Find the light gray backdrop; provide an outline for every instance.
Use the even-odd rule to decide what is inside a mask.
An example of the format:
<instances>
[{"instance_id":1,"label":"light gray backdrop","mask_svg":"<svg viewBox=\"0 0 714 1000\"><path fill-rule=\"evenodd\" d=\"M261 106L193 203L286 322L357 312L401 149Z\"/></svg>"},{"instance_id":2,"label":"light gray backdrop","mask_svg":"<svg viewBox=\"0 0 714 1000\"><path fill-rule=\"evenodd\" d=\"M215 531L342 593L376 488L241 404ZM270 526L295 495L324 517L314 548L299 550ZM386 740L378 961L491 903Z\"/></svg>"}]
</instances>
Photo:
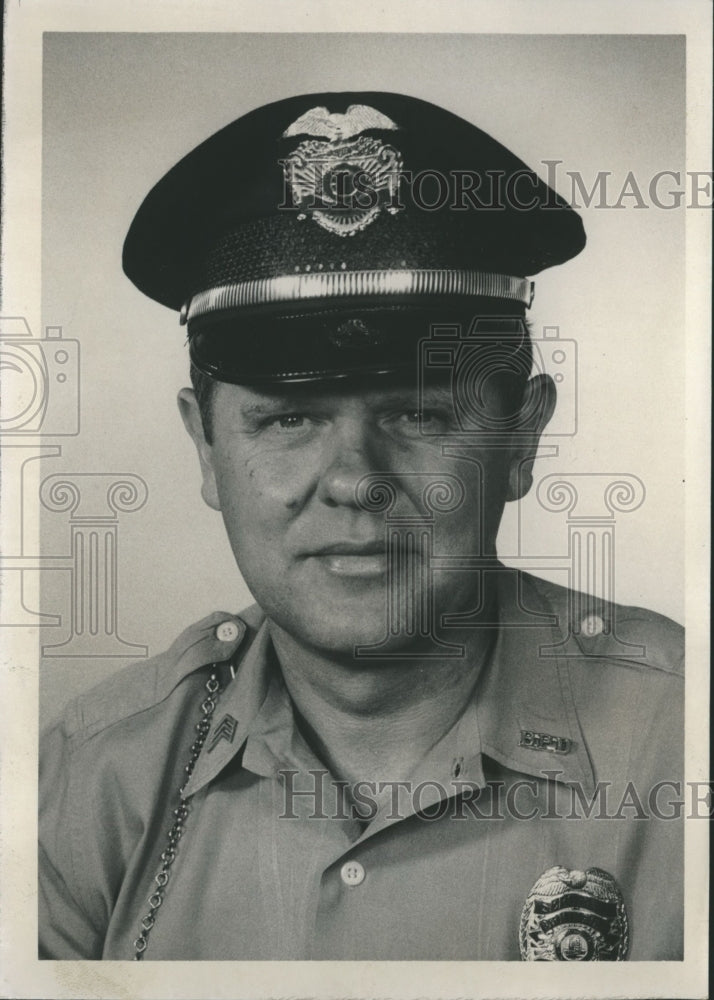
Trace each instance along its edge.
<instances>
[{"instance_id":1,"label":"light gray backdrop","mask_svg":"<svg viewBox=\"0 0 714 1000\"><path fill-rule=\"evenodd\" d=\"M46 647L71 639L80 590L91 585L74 571L70 538L112 539L117 559L116 616L101 626L153 654L166 647L188 624L215 609L237 610L251 601L227 548L220 516L202 505L193 448L183 431L175 404L176 390L188 382L184 335L175 315L140 295L121 273L121 245L134 212L152 184L189 149L231 120L258 105L300 92L354 89L391 89L434 101L479 124L545 176L544 160L559 160L557 187L566 198L572 193L567 171L579 171L590 189L599 171L609 171L607 197L612 205L631 170L645 193L648 208L627 197L621 209L583 208L589 246L577 259L536 279L534 330L558 327L560 338L577 342L577 435L549 439L559 452L538 460L536 479L555 473L628 474L644 482L647 497L637 511L616 514L616 599L647 606L681 620L683 612L684 375L683 352L684 212L651 206L646 187L656 172L684 168L684 42L675 36L633 36L49 34L45 36L43 116L43 324L79 341L80 434L46 439L61 445L61 453L43 461L42 476L73 480L83 499L81 508L43 511L42 538L42 569L42 611L60 616L62 622L41 631ZM533 571L567 584L568 514L548 512L532 494L522 505L520 528L515 510L508 510L500 536L501 555L531 555ZM69 696L131 660L133 650L123 647L124 657L95 656L85 620L84 644L46 650L41 673L42 718L53 716ZM100 513L103 486L127 473L148 488L147 501L125 495ZM562 557L559 564L538 565L538 556ZM562 388L569 407L572 382Z\"/></svg>"}]
</instances>

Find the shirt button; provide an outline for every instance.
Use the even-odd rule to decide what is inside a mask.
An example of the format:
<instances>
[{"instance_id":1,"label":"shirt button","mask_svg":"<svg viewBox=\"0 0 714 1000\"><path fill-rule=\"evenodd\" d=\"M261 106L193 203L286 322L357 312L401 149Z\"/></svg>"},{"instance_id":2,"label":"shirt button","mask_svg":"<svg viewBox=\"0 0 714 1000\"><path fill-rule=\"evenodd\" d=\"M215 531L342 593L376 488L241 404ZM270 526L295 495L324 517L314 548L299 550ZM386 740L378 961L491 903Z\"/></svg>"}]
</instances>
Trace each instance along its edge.
<instances>
[{"instance_id":1,"label":"shirt button","mask_svg":"<svg viewBox=\"0 0 714 1000\"><path fill-rule=\"evenodd\" d=\"M581 631L589 636L596 636L602 633L604 628L604 623L602 618L598 615L588 615L581 621Z\"/></svg>"},{"instance_id":2,"label":"shirt button","mask_svg":"<svg viewBox=\"0 0 714 1000\"><path fill-rule=\"evenodd\" d=\"M217 639L223 642L233 642L238 638L239 632L238 626L233 621L226 621L217 626L215 634Z\"/></svg>"},{"instance_id":3,"label":"shirt button","mask_svg":"<svg viewBox=\"0 0 714 1000\"><path fill-rule=\"evenodd\" d=\"M347 885L352 886L356 886L362 883L365 878L365 870L361 863L357 861L349 861L342 865L340 873L343 882Z\"/></svg>"}]
</instances>

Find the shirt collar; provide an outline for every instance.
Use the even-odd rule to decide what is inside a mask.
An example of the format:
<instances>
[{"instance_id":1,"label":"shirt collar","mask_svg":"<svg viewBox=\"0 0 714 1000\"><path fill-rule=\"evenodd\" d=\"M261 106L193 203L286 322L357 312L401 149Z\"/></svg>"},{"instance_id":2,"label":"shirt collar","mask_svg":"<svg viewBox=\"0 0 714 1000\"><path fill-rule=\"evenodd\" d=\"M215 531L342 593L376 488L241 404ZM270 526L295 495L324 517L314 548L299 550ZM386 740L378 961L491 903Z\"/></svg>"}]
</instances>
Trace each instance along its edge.
<instances>
[{"instance_id":1,"label":"shirt collar","mask_svg":"<svg viewBox=\"0 0 714 1000\"><path fill-rule=\"evenodd\" d=\"M269 635L267 621L263 620L253 641L242 661L236 675L219 697L204 747L184 791L186 797L193 795L216 777L219 772L237 755L243 746L266 698L270 685L270 663L272 646Z\"/></svg>"},{"instance_id":2,"label":"shirt collar","mask_svg":"<svg viewBox=\"0 0 714 1000\"><path fill-rule=\"evenodd\" d=\"M537 580L507 567L498 569L499 631L492 655L479 680L471 711L475 709L483 752L508 768L540 778L550 777L563 782L577 782L592 796L595 786L595 776L573 699L567 659L560 654L566 641L559 616L537 585ZM549 745L564 747L564 752L537 748ZM553 737L559 742L549 741L543 737Z\"/></svg>"},{"instance_id":3,"label":"shirt collar","mask_svg":"<svg viewBox=\"0 0 714 1000\"><path fill-rule=\"evenodd\" d=\"M482 670L471 701L456 725L434 749L418 772L425 776L438 765L440 779L448 766L452 776L479 783L483 780L481 757L484 753L506 767L537 778L549 777L561 782L578 782L590 796L595 792L594 773L576 711L569 679L567 659L557 654L565 639L556 613L532 578L502 565L493 571L498 595L498 633L491 655ZM191 796L215 778L240 751L257 723L262 732L271 728L265 711L274 704L281 727L295 724L285 711L284 697L266 698L274 682L272 646L267 624L264 620L236 675L218 701L206 743L183 794ZM566 752L535 748L547 742L540 737L555 737ZM267 761L255 759L250 768L261 774L271 773Z\"/></svg>"}]
</instances>

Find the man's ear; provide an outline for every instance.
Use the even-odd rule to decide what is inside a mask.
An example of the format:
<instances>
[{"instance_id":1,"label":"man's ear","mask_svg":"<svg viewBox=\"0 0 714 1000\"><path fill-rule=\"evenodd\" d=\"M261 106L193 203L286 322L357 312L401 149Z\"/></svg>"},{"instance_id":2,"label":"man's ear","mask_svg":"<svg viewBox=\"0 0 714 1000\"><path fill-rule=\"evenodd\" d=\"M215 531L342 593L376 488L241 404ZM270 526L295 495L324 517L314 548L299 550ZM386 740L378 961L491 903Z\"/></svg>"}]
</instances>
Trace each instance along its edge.
<instances>
[{"instance_id":1,"label":"man's ear","mask_svg":"<svg viewBox=\"0 0 714 1000\"><path fill-rule=\"evenodd\" d=\"M533 479L532 471L538 445L542 432L552 416L556 405L557 391L552 378L545 374L538 374L529 380L525 387L523 401L519 414L519 421L514 437L509 473L507 501L518 500L527 494L531 487Z\"/></svg>"},{"instance_id":2,"label":"man's ear","mask_svg":"<svg viewBox=\"0 0 714 1000\"><path fill-rule=\"evenodd\" d=\"M201 494L206 504L216 511L221 510L213 463L213 452L212 447L206 440L198 402L194 391L190 388L183 388L179 391L177 401L183 422L197 449L200 464L202 479Z\"/></svg>"}]
</instances>

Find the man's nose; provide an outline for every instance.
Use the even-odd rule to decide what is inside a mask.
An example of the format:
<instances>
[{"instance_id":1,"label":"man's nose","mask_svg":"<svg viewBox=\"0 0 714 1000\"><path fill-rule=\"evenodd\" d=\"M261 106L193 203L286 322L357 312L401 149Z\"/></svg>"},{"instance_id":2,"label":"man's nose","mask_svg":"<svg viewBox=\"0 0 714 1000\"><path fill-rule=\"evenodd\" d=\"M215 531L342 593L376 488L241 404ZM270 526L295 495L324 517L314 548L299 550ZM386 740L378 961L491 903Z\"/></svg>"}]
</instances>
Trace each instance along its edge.
<instances>
[{"instance_id":1,"label":"man's nose","mask_svg":"<svg viewBox=\"0 0 714 1000\"><path fill-rule=\"evenodd\" d=\"M378 436L366 420L355 419L335 424L326 440L317 492L318 498L329 506L348 506L358 509L357 488L361 478L384 467L380 459Z\"/></svg>"}]
</instances>

